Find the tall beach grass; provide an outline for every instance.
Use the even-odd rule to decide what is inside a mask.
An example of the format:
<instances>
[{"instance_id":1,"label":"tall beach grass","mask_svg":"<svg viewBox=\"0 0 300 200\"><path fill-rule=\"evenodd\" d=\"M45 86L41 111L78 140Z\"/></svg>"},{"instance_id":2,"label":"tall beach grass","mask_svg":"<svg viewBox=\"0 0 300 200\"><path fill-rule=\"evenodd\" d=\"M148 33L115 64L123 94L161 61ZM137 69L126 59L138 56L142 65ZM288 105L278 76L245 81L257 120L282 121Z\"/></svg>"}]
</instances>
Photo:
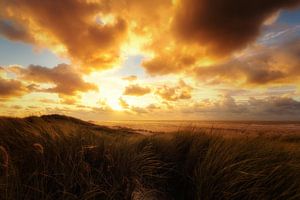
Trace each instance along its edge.
<instances>
[{"instance_id":1,"label":"tall beach grass","mask_svg":"<svg viewBox=\"0 0 300 200\"><path fill-rule=\"evenodd\" d=\"M200 130L182 131L176 133L160 134L149 136L142 136L126 130L115 130L90 124L79 120L67 117L54 115L54 116L33 117L24 119L0 118L0 199L18 200L25 199L33 200L88 199L92 200L105 199L117 200L128 199L174 199L221 200L225 199L236 200L242 199L251 200L300 200L300 136L295 135L283 137L249 137L245 136L233 137L224 137L210 133L206 133Z\"/></svg>"}]
</instances>

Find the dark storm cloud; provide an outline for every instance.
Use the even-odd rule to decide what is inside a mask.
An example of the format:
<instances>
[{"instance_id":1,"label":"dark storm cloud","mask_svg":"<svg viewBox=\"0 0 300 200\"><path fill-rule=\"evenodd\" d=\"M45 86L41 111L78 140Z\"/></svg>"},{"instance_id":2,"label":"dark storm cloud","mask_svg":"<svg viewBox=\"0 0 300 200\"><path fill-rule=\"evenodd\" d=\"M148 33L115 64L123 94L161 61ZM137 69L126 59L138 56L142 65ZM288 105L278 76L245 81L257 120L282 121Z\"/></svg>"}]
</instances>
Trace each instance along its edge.
<instances>
[{"instance_id":1,"label":"dark storm cloud","mask_svg":"<svg viewBox=\"0 0 300 200\"><path fill-rule=\"evenodd\" d=\"M178 36L184 40L197 43L205 47L214 54L222 56L243 48L249 43L255 40L259 34L261 25L273 14L278 10L291 8L299 5L300 1L298 0L183 0L180 1L178 11L174 20L174 28Z\"/></svg>"}]
</instances>

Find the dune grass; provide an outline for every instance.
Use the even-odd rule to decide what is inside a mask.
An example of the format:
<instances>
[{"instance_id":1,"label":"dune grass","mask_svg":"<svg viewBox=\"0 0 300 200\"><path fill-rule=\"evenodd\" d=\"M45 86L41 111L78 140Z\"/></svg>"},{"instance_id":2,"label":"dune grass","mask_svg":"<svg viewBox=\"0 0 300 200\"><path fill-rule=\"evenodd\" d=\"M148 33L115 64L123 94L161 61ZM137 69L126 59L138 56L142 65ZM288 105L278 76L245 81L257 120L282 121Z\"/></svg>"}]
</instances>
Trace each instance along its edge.
<instances>
[{"instance_id":1,"label":"dune grass","mask_svg":"<svg viewBox=\"0 0 300 200\"><path fill-rule=\"evenodd\" d=\"M300 136L274 138L262 137L240 137L226 138L205 133L200 130L186 131L175 133L144 136L122 130L113 130L108 128L97 126L71 118L56 115L21 119L4 118L0 119L0 199L9 199L14 200L23 199L46 200L73 199L109 199L113 200L124 199L184 199L215 200L228 199L236 200L240 199L255 200L296 200L300 199Z\"/></svg>"}]
</instances>

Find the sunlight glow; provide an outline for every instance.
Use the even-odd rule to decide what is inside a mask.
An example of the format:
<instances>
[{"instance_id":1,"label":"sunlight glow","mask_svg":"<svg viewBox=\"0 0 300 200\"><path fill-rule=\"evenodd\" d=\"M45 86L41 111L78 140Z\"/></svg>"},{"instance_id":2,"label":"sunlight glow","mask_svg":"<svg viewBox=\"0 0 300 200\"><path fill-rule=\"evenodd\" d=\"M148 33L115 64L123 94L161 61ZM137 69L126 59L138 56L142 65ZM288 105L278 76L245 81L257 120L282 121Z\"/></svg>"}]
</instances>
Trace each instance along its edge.
<instances>
[{"instance_id":1,"label":"sunlight glow","mask_svg":"<svg viewBox=\"0 0 300 200\"><path fill-rule=\"evenodd\" d=\"M125 109L120 105L119 100L120 99L111 99L107 100L108 105L115 111L121 111Z\"/></svg>"}]
</instances>

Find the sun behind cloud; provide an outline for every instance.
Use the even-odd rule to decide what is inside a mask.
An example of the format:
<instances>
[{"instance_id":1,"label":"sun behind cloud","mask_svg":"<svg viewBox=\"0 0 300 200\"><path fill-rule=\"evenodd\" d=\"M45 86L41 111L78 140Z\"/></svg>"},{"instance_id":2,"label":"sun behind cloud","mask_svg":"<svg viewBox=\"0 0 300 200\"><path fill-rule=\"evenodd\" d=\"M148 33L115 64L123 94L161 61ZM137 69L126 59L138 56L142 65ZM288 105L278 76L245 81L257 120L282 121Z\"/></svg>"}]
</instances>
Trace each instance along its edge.
<instances>
[{"instance_id":1,"label":"sun behind cloud","mask_svg":"<svg viewBox=\"0 0 300 200\"><path fill-rule=\"evenodd\" d=\"M259 116L265 119L299 118L299 112L290 108L298 108L300 102L299 89L300 72L298 68L300 47L300 33L299 22L295 22L299 17L300 0L256 0L252 1L226 0L215 1L205 0L123 0L117 1L95 0L66 0L62 1L44 0L0 0L0 30L1 40L6 41L8 46L0 45L0 49L9 49L10 45L30 46L36 56L45 49L68 62L66 63L44 65L38 62L25 65L18 63L2 64L0 60L0 103L3 108L0 113L4 115L35 112L48 113L56 112L96 119L100 117L130 119L166 119L170 118L183 119L200 119L204 118L225 119L239 118L243 112L243 119L254 119ZM273 111L278 109L284 112L282 116L276 116Z\"/></svg>"}]
</instances>

